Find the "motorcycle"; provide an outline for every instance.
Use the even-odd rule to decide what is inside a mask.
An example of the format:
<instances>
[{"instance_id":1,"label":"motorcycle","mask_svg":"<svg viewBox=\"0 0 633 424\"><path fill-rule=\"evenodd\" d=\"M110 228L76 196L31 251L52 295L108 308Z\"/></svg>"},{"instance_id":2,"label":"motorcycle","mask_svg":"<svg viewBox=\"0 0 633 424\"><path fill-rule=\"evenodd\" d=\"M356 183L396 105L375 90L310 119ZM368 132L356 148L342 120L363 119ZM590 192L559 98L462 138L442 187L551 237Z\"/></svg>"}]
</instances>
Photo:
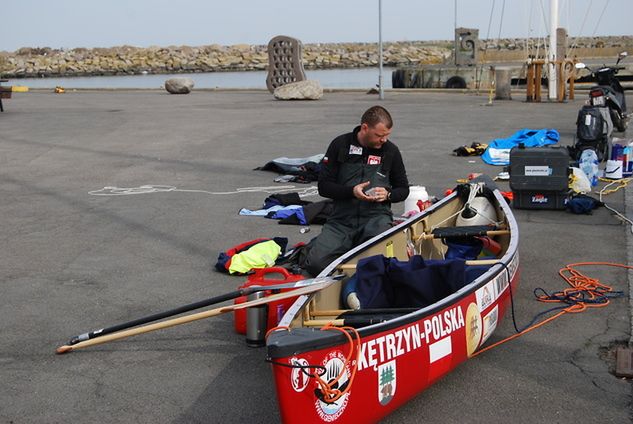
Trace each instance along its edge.
<instances>
[{"instance_id":1,"label":"motorcycle","mask_svg":"<svg viewBox=\"0 0 633 424\"><path fill-rule=\"evenodd\" d=\"M589 103L595 107L609 107L609 114L614 126L618 131L623 132L626 130L628 123L628 115L624 90L616 76L619 70L624 69L624 66L618 66L623 59L628 56L628 52L621 52L614 66L604 66L596 70L592 70L583 63L578 63L574 66L578 69L588 69L596 79L598 85L591 88L589 95Z\"/></svg>"}]
</instances>

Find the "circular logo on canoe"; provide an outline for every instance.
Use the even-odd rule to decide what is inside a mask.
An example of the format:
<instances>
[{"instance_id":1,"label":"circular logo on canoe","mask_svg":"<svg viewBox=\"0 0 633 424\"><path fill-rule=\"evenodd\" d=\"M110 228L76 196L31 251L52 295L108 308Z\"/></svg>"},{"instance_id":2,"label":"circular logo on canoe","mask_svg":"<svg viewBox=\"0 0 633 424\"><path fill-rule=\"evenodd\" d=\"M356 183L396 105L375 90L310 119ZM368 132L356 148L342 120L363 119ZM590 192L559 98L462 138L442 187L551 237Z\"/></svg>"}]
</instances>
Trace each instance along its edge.
<instances>
[{"instance_id":1,"label":"circular logo on canoe","mask_svg":"<svg viewBox=\"0 0 633 424\"><path fill-rule=\"evenodd\" d=\"M482 319L479 309L476 303L470 303L467 310L466 317L466 333L467 355L470 357L478 347L481 340L483 330Z\"/></svg>"},{"instance_id":2,"label":"circular logo on canoe","mask_svg":"<svg viewBox=\"0 0 633 424\"><path fill-rule=\"evenodd\" d=\"M291 373L291 384L293 388L296 392L302 392L308 386L309 380L309 376L307 372L309 364L307 360L303 358L292 358L290 362L294 367Z\"/></svg>"},{"instance_id":3,"label":"circular logo on canoe","mask_svg":"<svg viewBox=\"0 0 633 424\"><path fill-rule=\"evenodd\" d=\"M347 388L351 374L349 364L346 364L345 357L341 351L329 352L322 363L325 369L325 373L320 376L332 389L342 391ZM349 392L337 399L332 401L329 393L324 393L318 386L315 390L316 399L315 404L316 410L321 419L326 422L331 422L337 420L343 412L348 402Z\"/></svg>"}]
</instances>

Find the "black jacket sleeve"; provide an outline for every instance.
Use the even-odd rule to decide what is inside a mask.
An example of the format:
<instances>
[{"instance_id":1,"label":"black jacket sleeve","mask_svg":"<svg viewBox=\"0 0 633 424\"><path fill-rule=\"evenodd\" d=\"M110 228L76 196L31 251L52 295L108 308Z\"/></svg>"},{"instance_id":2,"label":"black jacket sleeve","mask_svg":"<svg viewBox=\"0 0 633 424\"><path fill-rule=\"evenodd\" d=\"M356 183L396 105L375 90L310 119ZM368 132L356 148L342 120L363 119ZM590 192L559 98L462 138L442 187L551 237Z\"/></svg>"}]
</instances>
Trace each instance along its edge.
<instances>
[{"instance_id":1,"label":"black jacket sleeve","mask_svg":"<svg viewBox=\"0 0 633 424\"><path fill-rule=\"evenodd\" d=\"M318 188L319 194L323 197L329 198L335 200L340 200L349 199L354 197L353 188L337 183L337 177L340 165L338 158L340 149L345 148L347 144L344 136L340 136L333 140L330 144L327 150L319 173Z\"/></svg>"}]
</instances>

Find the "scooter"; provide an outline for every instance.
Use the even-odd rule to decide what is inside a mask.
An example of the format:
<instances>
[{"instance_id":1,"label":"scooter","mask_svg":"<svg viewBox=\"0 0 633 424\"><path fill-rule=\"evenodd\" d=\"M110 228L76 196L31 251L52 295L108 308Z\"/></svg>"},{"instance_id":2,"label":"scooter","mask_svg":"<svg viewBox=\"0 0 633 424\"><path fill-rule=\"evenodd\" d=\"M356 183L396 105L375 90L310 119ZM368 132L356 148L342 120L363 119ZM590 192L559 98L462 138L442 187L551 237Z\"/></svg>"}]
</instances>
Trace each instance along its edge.
<instances>
[{"instance_id":1,"label":"scooter","mask_svg":"<svg viewBox=\"0 0 633 424\"><path fill-rule=\"evenodd\" d=\"M593 70L582 63L578 63L574 66L578 69L588 69L596 79L598 84L590 89L589 98L590 105L602 107L607 106L614 126L618 131L623 132L626 130L628 123L628 115L624 90L616 76L619 70L624 69L624 66L618 66L621 60L628 56L628 52L621 52L614 66L604 66L597 70Z\"/></svg>"}]
</instances>

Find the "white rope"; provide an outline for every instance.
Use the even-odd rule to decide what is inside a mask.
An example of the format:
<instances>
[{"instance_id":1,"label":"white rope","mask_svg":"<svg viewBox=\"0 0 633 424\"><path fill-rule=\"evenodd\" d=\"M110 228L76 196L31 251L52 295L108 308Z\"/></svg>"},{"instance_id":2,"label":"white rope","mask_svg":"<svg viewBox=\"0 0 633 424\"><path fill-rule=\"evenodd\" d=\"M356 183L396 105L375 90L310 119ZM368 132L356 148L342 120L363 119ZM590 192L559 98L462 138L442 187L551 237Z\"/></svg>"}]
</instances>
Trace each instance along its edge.
<instances>
[{"instance_id":1,"label":"white rope","mask_svg":"<svg viewBox=\"0 0 633 424\"><path fill-rule=\"evenodd\" d=\"M569 50L568 56L572 58L572 52L577 48L577 44L578 38L580 38L584 29L586 22L588 18L592 3L593 0L590 0L578 34L575 38L573 43Z\"/></svg>"},{"instance_id":2,"label":"white rope","mask_svg":"<svg viewBox=\"0 0 633 424\"><path fill-rule=\"evenodd\" d=\"M487 31L486 36L486 40L489 40L491 25L492 23L495 6L495 0L492 0L492 5L489 19Z\"/></svg>"},{"instance_id":3,"label":"white rope","mask_svg":"<svg viewBox=\"0 0 633 424\"><path fill-rule=\"evenodd\" d=\"M592 34L592 37L594 37L597 31L599 25L607 8L610 1L611 0L607 0L598 20L596 23L596 25Z\"/></svg>"},{"instance_id":4,"label":"white rope","mask_svg":"<svg viewBox=\"0 0 633 424\"><path fill-rule=\"evenodd\" d=\"M602 200L603 194L609 187L615 184L623 184L621 183L627 184L633 180L632 178L624 178L622 179L614 180L602 188L599 193L599 199L603 204L606 208L615 214L620 218L626 222L631 226L630 229L631 233L633 233L633 221L620 212L613 208L608 205Z\"/></svg>"},{"instance_id":5,"label":"white rope","mask_svg":"<svg viewBox=\"0 0 633 424\"><path fill-rule=\"evenodd\" d=\"M502 27L504 16L505 6L506 2L507 1L503 0L501 11L500 21L499 25L499 29L497 39L497 43L498 43L501 37Z\"/></svg>"},{"instance_id":6,"label":"white rope","mask_svg":"<svg viewBox=\"0 0 633 424\"><path fill-rule=\"evenodd\" d=\"M213 192L204 190L186 189L179 189L175 186L165 185L142 185L138 187L124 187L106 186L98 190L89 191L88 194L96 196L121 196L130 195L175 192L202 193L212 195L227 195L254 192L260 192L270 194L280 193L297 190L297 187L290 185L277 186L249 187L238 188L234 191L218 192ZM318 195L318 190L316 186L310 186L298 191L299 197L308 197Z\"/></svg>"},{"instance_id":7,"label":"white rope","mask_svg":"<svg viewBox=\"0 0 633 424\"><path fill-rule=\"evenodd\" d=\"M531 25L532 27L532 24L533 2L529 2L529 9L527 27L527 32L525 42L525 60L526 64L529 58L530 42L532 30Z\"/></svg>"}]
</instances>

